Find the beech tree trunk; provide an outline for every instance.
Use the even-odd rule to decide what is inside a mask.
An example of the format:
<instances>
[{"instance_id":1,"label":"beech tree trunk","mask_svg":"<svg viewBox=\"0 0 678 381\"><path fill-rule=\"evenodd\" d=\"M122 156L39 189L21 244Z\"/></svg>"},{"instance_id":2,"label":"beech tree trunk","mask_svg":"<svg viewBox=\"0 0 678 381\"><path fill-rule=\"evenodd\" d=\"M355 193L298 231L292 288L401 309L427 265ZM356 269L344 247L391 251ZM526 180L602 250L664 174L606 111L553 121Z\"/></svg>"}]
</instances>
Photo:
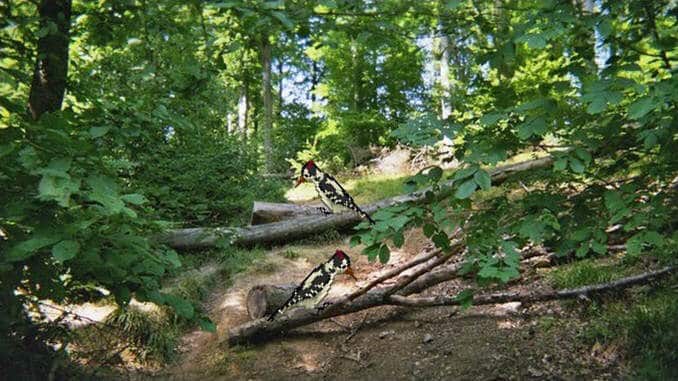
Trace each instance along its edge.
<instances>
[{"instance_id":1,"label":"beech tree trunk","mask_svg":"<svg viewBox=\"0 0 678 381\"><path fill-rule=\"evenodd\" d=\"M288 300L297 286L293 284L289 284L287 285L258 285L253 287L248 293L246 301L247 309L249 315L251 319L258 319L271 314Z\"/></svg>"},{"instance_id":2,"label":"beech tree trunk","mask_svg":"<svg viewBox=\"0 0 678 381\"><path fill-rule=\"evenodd\" d=\"M177 249L191 249L203 247L214 247L223 241L235 245L250 246L256 244L269 244L279 242L287 242L300 238L316 234L331 229L342 229L350 227L360 222L362 218L354 213L347 212L326 216L306 216L284 221L240 228L234 227L172 229L156 237L159 241ZM496 185L501 183L514 173L548 167L552 164L553 159L549 157L526 161L498 168L491 171L492 183ZM381 208L407 202L416 202L424 200L425 193L431 188L426 188L419 191L386 199L364 206L363 210L368 213L372 213ZM452 182L442 183L441 197L453 194Z\"/></svg>"},{"instance_id":3,"label":"beech tree trunk","mask_svg":"<svg viewBox=\"0 0 678 381\"><path fill-rule=\"evenodd\" d=\"M247 138L247 134L248 114L249 110L248 87L247 80L245 79L240 90L240 94L238 104L238 131L243 140Z\"/></svg>"},{"instance_id":4,"label":"beech tree trunk","mask_svg":"<svg viewBox=\"0 0 678 381\"><path fill-rule=\"evenodd\" d=\"M40 19L40 31L49 31L37 41L37 54L29 96L29 107L32 117L36 120L46 112L52 112L60 110L63 101L67 80L69 49L71 6L71 0L42 0L38 8Z\"/></svg>"},{"instance_id":5,"label":"beech tree trunk","mask_svg":"<svg viewBox=\"0 0 678 381\"><path fill-rule=\"evenodd\" d=\"M273 107L271 74L272 48L268 36L265 35L262 39L261 53L263 76L263 98L264 112L263 135L263 140L265 159L265 173L272 173L272 157L273 153L272 140Z\"/></svg>"},{"instance_id":6,"label":"beech tree trunk","mask_svg":"<svg viewBox=\"0 0 678 381\"><path fill-rule=\"evenodd\" d=\"M440 35L439 39L440 59L440 70L441 102L441 117L443 120L447 120L451 113L450 95L450 81L449 79L450 75L449 71L450 51L449 38L441 20L439 23L439 31Z\"/></svg>"}]
</instances>

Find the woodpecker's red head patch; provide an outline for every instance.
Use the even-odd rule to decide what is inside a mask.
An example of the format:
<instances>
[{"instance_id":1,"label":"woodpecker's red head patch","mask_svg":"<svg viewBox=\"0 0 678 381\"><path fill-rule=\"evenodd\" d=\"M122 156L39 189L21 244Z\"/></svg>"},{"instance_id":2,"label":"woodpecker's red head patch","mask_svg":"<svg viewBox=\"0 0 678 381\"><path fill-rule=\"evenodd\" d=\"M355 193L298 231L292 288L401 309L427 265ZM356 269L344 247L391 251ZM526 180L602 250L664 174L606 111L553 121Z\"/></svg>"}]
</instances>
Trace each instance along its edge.
<instances>
[{"instance_id":1,"label":"woodpecker's red head patch","mask_svg":"<svg viewBox=\"0 0 678 381\"><path fill-rule=\"evenodd\" d=\"M313 160L308 160L310 161L306 162L302 168L308 168L308 169L312 168L316 166Z\"/></svg>"},{"instance_id":2,"label":"woodpecker's red head patch","mask_svg":"<svg viewBox=\"0 0 678 381\"><path fill-rule=\"evenodd\" d=\"M342 259L347 258L347 255L341 250L336 250L335 254L334 254L337 258Z\"/></svg>"}]
</instances>

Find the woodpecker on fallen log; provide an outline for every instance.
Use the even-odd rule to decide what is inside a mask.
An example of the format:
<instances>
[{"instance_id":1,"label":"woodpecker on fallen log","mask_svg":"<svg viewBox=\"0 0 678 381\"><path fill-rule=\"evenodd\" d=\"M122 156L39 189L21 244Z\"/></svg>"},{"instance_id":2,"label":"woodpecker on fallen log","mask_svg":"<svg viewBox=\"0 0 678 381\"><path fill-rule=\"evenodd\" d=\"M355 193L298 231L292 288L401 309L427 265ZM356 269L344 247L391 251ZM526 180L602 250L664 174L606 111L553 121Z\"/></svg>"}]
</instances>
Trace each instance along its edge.
<instances>
[{"instance_id":1,"label":"woodpecker on fallen log","mask_svg":"<svg viewBox=\"0 0 678 381\"><path fill-rule=\"evenodd\" d=\"M344 273L352 277L357 280L352 270L350 259L346 253L341 250L336 250L335 254L326 262L318 266L306 276L306 277L294 291L288 300L271 314L266 318L270 321L274 320L275 316L283 313L290 308L300 307L311 308L316 307L319 313L327 306L325 304L317 306L328 294L334 280L337 275Z\"/></svg>"},{"instance_id":2,"label":"woodpecker on fallen log","mask_svg":"<svg viewBox=\"0 0 678 381\"><path fill-rule=\"evenodd\" d=\"M301 175L298 179L296 186L306 181L313 183L323 203L328 208L320 211L326 214L339 213L345 210L350 210L356 212L362 217L368 220L371 224L375 223L373 219L357 205L353 199L349 194L334 177L320 170L313 160L309 160L301 169Z\"/></svg>"}]
</instances>

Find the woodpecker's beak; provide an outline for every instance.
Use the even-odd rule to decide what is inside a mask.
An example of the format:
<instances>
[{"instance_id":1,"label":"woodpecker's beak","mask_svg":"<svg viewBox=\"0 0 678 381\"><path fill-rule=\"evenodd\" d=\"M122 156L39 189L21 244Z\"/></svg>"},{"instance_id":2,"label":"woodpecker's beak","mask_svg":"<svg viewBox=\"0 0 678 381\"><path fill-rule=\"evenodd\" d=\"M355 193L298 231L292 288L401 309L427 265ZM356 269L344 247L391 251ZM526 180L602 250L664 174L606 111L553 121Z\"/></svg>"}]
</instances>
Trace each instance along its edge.
<instances>
[{"instance_id":1,"label":"woodpecker's beak","mask_svg":"<svg viewBox=\"0 0 678 381\"><path fill-rule=\"evenodd\" d=\"M350 267L349 267L345 270L345 274L349 275L350 276L356 281L357 281L357 279L353 272L352 268Z\"/></svg>"},{"instance_id":2,"label":"woodpecker's beak","mask_svg":"<svg viewBox=\"0 0 678 381\"><path fill-rule=\"evenodd\" d=\"M300 176L297 181L295 187L296 187L303 183L304 181L305 183L305 180L303 176Z\"/></svg>"}]
</instances>

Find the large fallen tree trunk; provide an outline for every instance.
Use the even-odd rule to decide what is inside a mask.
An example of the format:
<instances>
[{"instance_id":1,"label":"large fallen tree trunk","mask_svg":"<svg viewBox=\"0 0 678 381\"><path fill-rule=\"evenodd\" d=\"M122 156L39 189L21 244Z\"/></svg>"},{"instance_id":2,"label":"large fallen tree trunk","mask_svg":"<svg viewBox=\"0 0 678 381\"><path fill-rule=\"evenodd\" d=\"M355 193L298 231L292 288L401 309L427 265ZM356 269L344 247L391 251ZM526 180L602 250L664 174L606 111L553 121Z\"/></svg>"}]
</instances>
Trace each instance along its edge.
<instances>
[{"instance_id":1,"label":"large fallen tree trunk","mask_svg":"<svg viewBox=\"0 0 678 381\"><path fill-rule=\"evenodd\" d=\"M273 203L269 202L255 201L253 204L250 225L258 225L292 219L312 215L323 215L318 208L322 207L322 204L312 205L300 205L285 203Z\"/></svg>"},{"instance_id":2,"label":"large fallen tree trunk","mask_svg":"<svg viewBox=\"0 0 678 381\"><path fill-rule=\"evenodd\" d=\"M275 336L295 328L335 316L348 314L374 307L388 305L420 307L451 305L457 305L461 302L453 296L448 295L408 298L406 294L423 291L417 289L416 285L428 288L429 281L435 281L438 277L431 277L429 273L417 279L420 283L414 282L408 286L409 290L403 288L398 295L389 295L390 287L374 289L351 302L318 314L306 309L293 310L286 316L272 322L268 322L261 319L249 322L229 330L228 344L233 345L261 340ZM533 302L571 298L627 288L635 285L644 284L675 271L676 267L666 267L662 269L605 283L596 284L573 289L524 292L505 292L473 296L473 304L477 305L502 303L518 301L523 302ZM459 270L460 264L448 266L448 271L455 273Z\"/></svg>"},{"instance_id":3,"label":"large fallen tree trunk","mask_svg":"<svg viewBox=\"0 0 678 381\"><path fill-rule=\"evenodd\" d=\"M171 230L159 236L159 240L174 248L181 249L188 249L217 246L221 241L236 245L250 246L256 244L265 244L279 242L288 242L295 239L315 234L330 229L343 229L354 225L360 222L361 218L353 213L343 213L326 216L311 215L278 222L239 228L233 227L211 228L191 228ZM550 156L497 168L491 171L492 182L496 185L506 180L511 174L550 166L553 160ZM381 208L407 202L414 202L423 200L428 187L419 191L386 199L363 207L367 213L372 213ZM443 183L443 189L441 196L453 193L452 182Z\"/></svg>"}]
</instances>

